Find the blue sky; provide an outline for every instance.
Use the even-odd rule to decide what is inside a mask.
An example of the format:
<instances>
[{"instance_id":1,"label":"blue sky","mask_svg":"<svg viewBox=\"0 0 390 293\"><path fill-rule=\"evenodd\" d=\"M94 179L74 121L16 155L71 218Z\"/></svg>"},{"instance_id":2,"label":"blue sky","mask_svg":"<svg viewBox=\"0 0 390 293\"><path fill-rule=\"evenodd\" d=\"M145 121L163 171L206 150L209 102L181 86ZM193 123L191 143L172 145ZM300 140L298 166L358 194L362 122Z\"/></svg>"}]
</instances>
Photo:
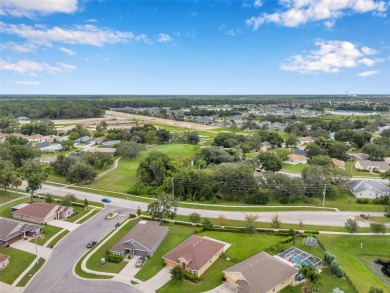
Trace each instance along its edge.
<instances>
[{"instance_id":1,"label":"blue sky","mask_svg":"<svg viewBox=\"0 0 390 293\"><path fill-rule=\"evenodd\" d=\"M389 18L390 2L377 0L292 0L198 1L184 0L180 1L76 0L2 0L0 4L0 93L5 94L234 94L342 94L347 91L354 94L390 94L390 23Z\"/></svg>"}]
</instances>

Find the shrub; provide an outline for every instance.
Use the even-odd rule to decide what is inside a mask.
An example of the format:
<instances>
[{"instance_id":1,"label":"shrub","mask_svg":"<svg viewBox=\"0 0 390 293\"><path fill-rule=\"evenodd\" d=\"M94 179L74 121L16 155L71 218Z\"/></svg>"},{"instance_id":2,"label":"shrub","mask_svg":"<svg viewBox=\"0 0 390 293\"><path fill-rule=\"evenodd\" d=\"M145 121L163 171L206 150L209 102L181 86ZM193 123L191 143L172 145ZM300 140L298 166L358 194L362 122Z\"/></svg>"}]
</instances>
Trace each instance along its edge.
<instances>
[{"instance_id":1,"label":"shrub","mask_svg":"<svg viewBox=\"0 0 390 293\"><path fill-rule=\"evenodd\" d=\"M107 256L107 260L108 262L119 263L123 260L123 256L111 254L108 254Z\"/></svg>"},{"instance_id":2,"label":"shrub","mask_svg":"<svg viewBox=\"0 0 390 293\"><path fill-rule=\"evenodd\" d=\"M287 197L283 197L280 199L280 203L283 204L288 204L289 202L289 198Z\"/></svg>"},{"instance_id":3,"label":"shrub","mask_svg":"<svg viewBox=\"0 0 390 293\"><path fill-rule=\"evenodd\" d=\"M339 269L339 264L335 258L331 263L330 265L330 269L332 274L336 274L338 269Z\"/></svg>"},{"instance_id":4,"label":"shrub","mask_svg":"<svg viewBox=\"0 0 390 293\"><path fill-rule=\"evenodd\" d=\"M195 274L192 274L187 271L184 270L183 273L185 274L183 275L185 280L195 283L196 283L200 282L200 278Z\"/></svg>"},{"instance_id":5,"label":"shrub","mask_svg":"<svg viewBox=\"0 0 390 293\"><path fill-rule=\"evenodd\" d=\"M289 242L293 241L294 237L293 236L289 236L285 238L280 241L280 243L284 244Z\"/></svg>"},{"instance_id":6,"label":"shrub","mask_svg":"<svg viewBox=\"0 0 390 293\"><path fill-rule=\"evenodd\" d=\"M336 271L335 276L336 274L336 277L340 278L344 277L345 273L344 272L341 268L340 266L339 266Z\"/></svg>"},{"instance_id":7,"label":"shrub","mask_svg":"<svg viewBox=\"0 0 390 293\"><path fill-rule=\"evenodd\" d=\"M369 203L369 199L364 198L360 198L355 201L359 204L368 204Z\"/></svg>"},{"instance_id":8,"label":"shrub","mask_svg":"<svg viewBox=\"0 0 390 293\"><path fill-rule=\"evenodd\" d=\"M184 271L180 266L176 266L170 270L172 280L180 281L183 280L184 275Z\"/></svg>"}]
</instances>

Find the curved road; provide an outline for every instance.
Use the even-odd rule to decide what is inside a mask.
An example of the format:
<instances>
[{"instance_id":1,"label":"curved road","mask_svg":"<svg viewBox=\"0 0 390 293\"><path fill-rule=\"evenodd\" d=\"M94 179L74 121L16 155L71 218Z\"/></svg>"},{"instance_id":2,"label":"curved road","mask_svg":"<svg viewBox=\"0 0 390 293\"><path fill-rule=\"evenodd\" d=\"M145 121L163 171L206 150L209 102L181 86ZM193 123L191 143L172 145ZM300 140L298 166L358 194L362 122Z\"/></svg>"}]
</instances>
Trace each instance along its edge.
<instances>
[{"instance_id":1,"label":"curved road","mask_svg":"<svg viewBox=\"0 0 390 293\"><path fill-rule=\"evenodd\" d=\"M358 217L363 212L349 212L345 211L341 212L335 212L319 210L317 211L281 211L259 212L233 211L228 211L208 210L184 208L178 207L178 214L183 215L188 215L196 211L200 213L203 217L214 218L218 218L220 214L224 214L227 219L234 220L245 220L246 213L258 214L260 222L271 222L274 215L277 214L283 223L297 224L301 221L306 225L339 226L343 226L346 220L351 217ZM43 185L43 186L39 193L48 193L59 196L64 196L67 194L71 193L80 199L86 198L90 201L100 202L104 196L88 192L67 189L62 187L47 185ZM147 210L147 203L113 197L109 197L112 201L113 205L129 209L137 209L138 205L143 210ZM360 227L369 227L369 221L359 222ZM379 212L368 212L372 216L383 216L383 213ZM390 222L386 225L390 227Z\"/></svg>"},{"instance_id":2,"label":"curved road","mask_svg":"<svg viewBox=\"0 0 390 293\"><path fill-rule=\"evenodd\" d=\"M134 288L123 283L113 281L97 280L92 281L78 278L72 274L73 268L81 256L87 251L86 244L91 240L99 240L105 236L114 226L118 221L123 220L125 216L128 216L128 209L112 206L98 214L69 234L54 248L50 257L43 267L27 287L24 292L31 293L43 292L58 293L62 292L71 293L90 292L99 293L122 292L141 292ZM106 220L106 214L113 209L121 213L116 219L110 220Z\"/></svg>"}]
</instances>

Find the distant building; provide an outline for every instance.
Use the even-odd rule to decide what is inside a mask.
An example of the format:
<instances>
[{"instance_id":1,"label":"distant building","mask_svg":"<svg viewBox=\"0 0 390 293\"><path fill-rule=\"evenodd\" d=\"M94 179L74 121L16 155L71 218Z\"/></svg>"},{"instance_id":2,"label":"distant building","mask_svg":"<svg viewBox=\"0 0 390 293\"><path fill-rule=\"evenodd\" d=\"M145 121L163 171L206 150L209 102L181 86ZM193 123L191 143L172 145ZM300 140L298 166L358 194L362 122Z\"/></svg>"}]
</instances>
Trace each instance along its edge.
<instances>
[{"instance_id":1,"label":"distant building","mask_svg":"<svg viewBox=\"0 0 390 293\"><path fill-rule=\"evenodd\" d=\"M48 152L54 152L63 150L63 148L61 144L56 144L52 145L49 145L45 147L41 148L41 150Z\"/></svg>"},{"instance_id":2,"label":"distant building","mask_svg":"<svg viewBox=\"0 0 390 293\"><path fill-rule=\"evenodd\" d=\"M305 155L290 154L287 161L285 161L285 163L293 165L300 164L306 164L308 160L308 157L304 156Z\"/></svg>"},{"instance_id":3,"label":"distant building","mask_svg":"<svg viewBox=\"0 0 390 293\"><path fill-rule=\"evenodd\" d=\"M333 158L331 159L334 165L339 168L344 170L345 168L345 163L344 161Z\"/></svg>"},{"instance_id":4,"label":"distant building","mask_svg":"<svg viewBox=\"0 0 390 293\"><path fill-rule=\"evenodd\" d=\"M30 121L29 117L23 116L19 117L16 119L20 122L26 122Z\"/></svg>"},{"instance_id":5,"label":"distant building","mask_svg":"<svg viewBox=\"0 0 390 293\"><path fill-rule=\"evenodd\" d=\"M390 194L390 188L384 184L378 181L370 180L354 180L349 182L349 188L350 192L356 197L359 198L367 198L371 199L380 198Z\"/></svg>"},{"instance_id":6,"label":"distant building","mask_svg":"<svg viewBox=\"0 0 390 293\"><path fill-rule=\"evenodd\" d=\"M105 148L112 148L121 143L121 141L119 140L113 140L111 141L107 141L102 143L102 147Z\"/></svg>"},{"instance_id":7,"label":"distant building","mask_svg":"<svg viewBox=\"0 0 390 293\"><path fill-rule=\"evenodd\" d=\"M93 137L88 136L84 136L80 138L75 140L74 142L77 143L88 143L92 141L93 139Z\"/></svg>"},{"instance_id":8,"label":"distant building","mask_svg":"<svg viewBox=\"0 0 390 293\"><path fill-rule=\"evenodd\" d=\"M367 170L372 172L373 171L384 172L390 169L390 167L389 163L381 161L380 161L360 160L355 163L355 167L359 170Z\"/></svg>"},{"instance_id":9,"label":"distant building","mask_svg":"<svg viewBox=\"0 0 390 293\"><path fill-rule=\"evenodd\" d=\"M368 154L360 153L352 153L347 155L351 158L353 158L359 161L366 160L368 160L370 156Z\"/></svg>"},{"instance_id":10,"label":"distant building","mask_svg":"<svg viewBox=\"0 0 390 293\"><path fill-rule=\"evenodd\" d=\"M306 136L308 137L303 137L299 138L299 143L302 144L311 143L315 141L315 138L311 136Z\"/></svg>"}]
</instances>

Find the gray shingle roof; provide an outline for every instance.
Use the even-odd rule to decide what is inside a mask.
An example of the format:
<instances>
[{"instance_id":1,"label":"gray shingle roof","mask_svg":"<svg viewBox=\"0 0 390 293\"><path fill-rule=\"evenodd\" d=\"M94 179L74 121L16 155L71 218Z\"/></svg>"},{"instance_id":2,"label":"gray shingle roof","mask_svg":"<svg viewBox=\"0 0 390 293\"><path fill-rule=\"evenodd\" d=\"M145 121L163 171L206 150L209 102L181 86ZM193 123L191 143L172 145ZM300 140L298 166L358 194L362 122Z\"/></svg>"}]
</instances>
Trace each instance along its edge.
<instances>
[{"instance_id":1,"label":"gray shingle roof","mask_svg":"<svg viewBox=\"0 0 390 293\"><path fill-rule=\"evenodd\" d=\"M371 190L377 192L390 192L390 188L384 184L378 181L370 180L354 180L349 182L349 188L351 192L361 192L367 190Z\"/></svg>"}]
</instances>

